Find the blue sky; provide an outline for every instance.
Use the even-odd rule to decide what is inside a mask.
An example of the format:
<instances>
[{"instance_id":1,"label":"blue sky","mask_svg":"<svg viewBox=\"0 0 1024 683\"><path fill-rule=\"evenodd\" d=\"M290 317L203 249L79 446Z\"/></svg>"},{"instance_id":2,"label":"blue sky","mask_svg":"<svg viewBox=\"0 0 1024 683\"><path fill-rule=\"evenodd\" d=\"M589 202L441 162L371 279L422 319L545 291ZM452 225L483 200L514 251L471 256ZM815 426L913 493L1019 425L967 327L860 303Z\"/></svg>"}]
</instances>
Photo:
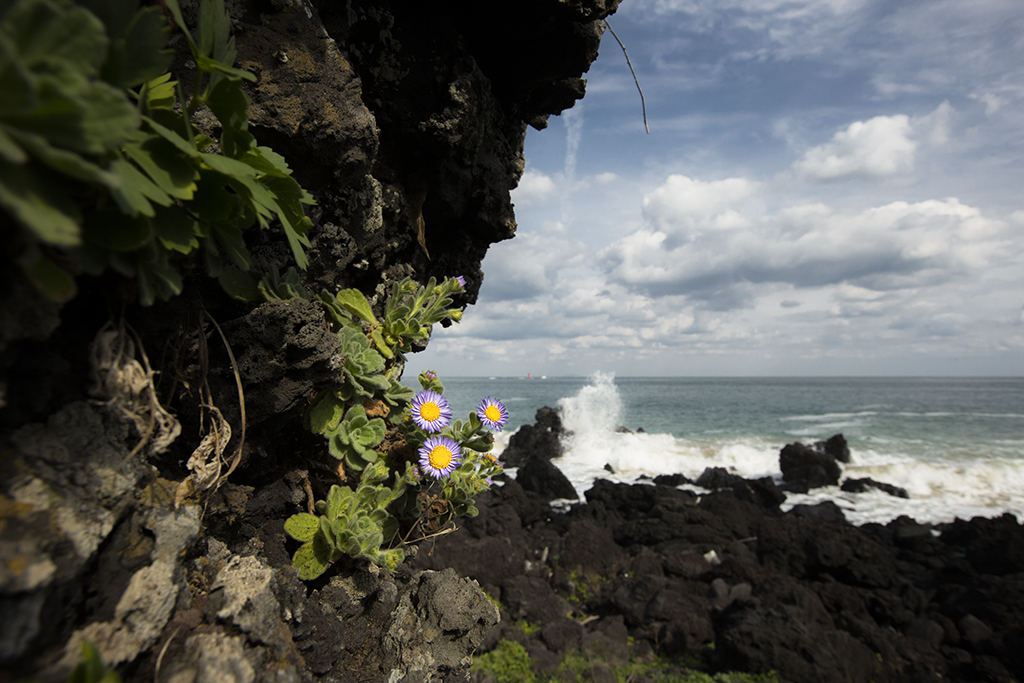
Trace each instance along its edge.
<instances>
[{"instance_id":1,"label":"blue sky","mask_svg":"<svg viewBox=\"0 0 1024 683\"><path fill-rule=\"evenodd\" d=\"M610 23L626 46L645 95L650 134L644 132L640 98L619 46L606 31L583 101L526 139L526 173L513 195L519 227L516 238L490 247L479 302L466 311L462 324L435 331L427 351L410 357L409 373L431 368L446 376L586 375L599 371L627 375L1024 375L1024 3L1017 0L624 0Z\"/></svg>"}]
</instances>

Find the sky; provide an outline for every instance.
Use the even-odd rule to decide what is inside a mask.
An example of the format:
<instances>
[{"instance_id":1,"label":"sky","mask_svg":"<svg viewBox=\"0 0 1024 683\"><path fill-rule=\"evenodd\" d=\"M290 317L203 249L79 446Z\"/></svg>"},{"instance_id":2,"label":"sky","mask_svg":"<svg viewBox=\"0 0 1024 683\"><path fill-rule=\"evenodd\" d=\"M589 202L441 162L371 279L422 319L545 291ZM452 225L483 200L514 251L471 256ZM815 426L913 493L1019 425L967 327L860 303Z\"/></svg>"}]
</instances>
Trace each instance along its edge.
<instances>
[{"instance_id":1,"label":"sky","mask_svg":"<svg viewBox=\"0 0 1024 683\"><path fill-rule=\"evenodd\" d=\"M606 31L582 101L526 138L526 171L513 197L518 225L516 238L492 246L483 263L484 280L478 302L466 310L461 324L435 330L427 351L410 356L407 374L433 368L443 376L561 376L611 372L621 376L665 376L1024 375L1024 1L1012 0L624 0L609 23L625 45L642 89L650 133L645 132L640 96L621 49Z\"/></svg>"}]
</instances>

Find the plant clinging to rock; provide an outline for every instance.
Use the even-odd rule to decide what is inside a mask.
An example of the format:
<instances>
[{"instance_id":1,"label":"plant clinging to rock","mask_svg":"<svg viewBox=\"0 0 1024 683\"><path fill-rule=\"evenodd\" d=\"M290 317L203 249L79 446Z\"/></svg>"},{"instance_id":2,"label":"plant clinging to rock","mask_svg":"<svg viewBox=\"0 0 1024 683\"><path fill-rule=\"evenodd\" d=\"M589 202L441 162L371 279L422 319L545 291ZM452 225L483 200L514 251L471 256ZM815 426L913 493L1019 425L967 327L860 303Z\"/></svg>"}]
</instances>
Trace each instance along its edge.
<instances>
[{"instance_id":1,"label":"plant clinging to rock","mask_svg":"<svg viewBox=\"0 0 1024 683\"><path fill-rule=\"evenodd\" d=\"M507 412L499 402L489 398L481 406L491 423L486 424L473 412L466 421L454 420L436 373L424 371L419 378L422 389L418 394L398 383L402 360L414 341L428 339L432 325L446 318L456 321L461 317L461 309L453 307L453 296L464 289L459 277L438 283L432 279L423 287L405 279L394 286L382 319L378 319L366 297L354 288L319 297L338 336L342 365L342 383L319 392L310 403L305 418L307 429L325 437L330 455L339 460L346 485L332 485L328 500L316 503L317 515L302 513L289 518L284 529L302 544L292 559L304 580L319 577L331 564L345 556L361 558L392 568L405 558L404 545L439 531L456 516L477 514L473 497L490 486L490 478L502 469L490 452L494 443L490 432L507 422Z\"/></svg>"}]
</instances>

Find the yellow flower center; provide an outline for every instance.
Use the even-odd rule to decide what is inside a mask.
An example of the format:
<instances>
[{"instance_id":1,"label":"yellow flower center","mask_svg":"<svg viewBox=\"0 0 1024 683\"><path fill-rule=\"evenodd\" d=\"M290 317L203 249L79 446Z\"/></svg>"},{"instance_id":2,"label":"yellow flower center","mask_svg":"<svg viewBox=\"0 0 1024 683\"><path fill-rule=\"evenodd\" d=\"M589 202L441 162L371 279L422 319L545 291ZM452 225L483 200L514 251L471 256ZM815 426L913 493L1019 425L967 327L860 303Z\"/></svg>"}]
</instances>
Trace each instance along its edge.
<instances>
[{"instance_id":1,"label":"yellow flower center","mask_svg":"<svg viewBox=\"0 0 1024 683\"><path fill-rule=\"evenodd\" d=\"M446 447L442 445L437 445L429 452L429 461L431 466L439 470L443 470L450 466L453 459L452 452Z\"/></svg>"},{"instance_id":2,"label":"yellow flower center","mask_svg":"<svg viewBox=\"0 0 1024 683\"><path fill-rule=\"evenodd\" d=\"M497 406L493 405L488 405L485 410L484 413L487 419L493 422L499 422L501 419L501 411Z\"/></svg>"},{"instance_id":3,"label":"yellow flower center","mask_svg":"<svg viewBox=\"0 0 1024 683\"><path fill-rule=\"evenodd\" d=\"M432 422L436 420L440 417L441 413L440 407L435 402L428 402L421 405L419 410L421 418L428 422Z\"/></svg>"}]
</instances>

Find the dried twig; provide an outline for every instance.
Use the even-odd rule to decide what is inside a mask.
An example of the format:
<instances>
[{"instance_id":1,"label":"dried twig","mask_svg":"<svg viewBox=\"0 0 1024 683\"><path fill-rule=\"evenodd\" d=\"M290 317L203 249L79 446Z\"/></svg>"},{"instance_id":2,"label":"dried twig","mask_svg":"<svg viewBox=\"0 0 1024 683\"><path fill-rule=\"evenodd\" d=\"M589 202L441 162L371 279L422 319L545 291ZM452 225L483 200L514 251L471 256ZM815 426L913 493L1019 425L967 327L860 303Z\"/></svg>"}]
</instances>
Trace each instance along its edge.
<instances>
[{"instance_id":1,"label":"dried twig","mask_svg":"<svg viewBox=\"0 0 1024 683\"><path fill-rule=\"evenodd\" d=\"M646 107L643 93L634 69L632 65L626 48L613 29L607 19L602 21L619 45L623 52L629 68L633 77L641 99L643 118L646 132L650 134L649 128L646 115Z\"/></svg>"}]
</instances>

